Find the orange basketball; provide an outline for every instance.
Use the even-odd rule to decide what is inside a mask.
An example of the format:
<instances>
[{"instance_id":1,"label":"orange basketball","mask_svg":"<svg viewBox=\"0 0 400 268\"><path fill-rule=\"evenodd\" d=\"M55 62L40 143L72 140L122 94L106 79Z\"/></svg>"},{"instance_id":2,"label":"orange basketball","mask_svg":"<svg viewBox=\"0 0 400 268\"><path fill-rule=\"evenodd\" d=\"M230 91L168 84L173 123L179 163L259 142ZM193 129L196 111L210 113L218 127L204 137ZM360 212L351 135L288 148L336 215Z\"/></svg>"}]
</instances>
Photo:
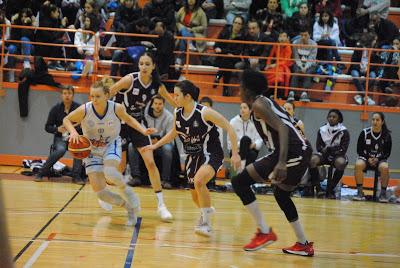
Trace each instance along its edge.
<instances>
[{"instance_id":1,"label":"orange basketball","mask_svg":"<svg viewBox=\"0 0 400 268\"><path fill-rule=\"evenodd\" d=\"M69 142L68 147L68 149L72 156L77 159L83 159L89 156L91 151L91 144L90 140L86 137L84 136L80 136L79 139L79 143L75 143Z\"/></svg>"}]
</instances>

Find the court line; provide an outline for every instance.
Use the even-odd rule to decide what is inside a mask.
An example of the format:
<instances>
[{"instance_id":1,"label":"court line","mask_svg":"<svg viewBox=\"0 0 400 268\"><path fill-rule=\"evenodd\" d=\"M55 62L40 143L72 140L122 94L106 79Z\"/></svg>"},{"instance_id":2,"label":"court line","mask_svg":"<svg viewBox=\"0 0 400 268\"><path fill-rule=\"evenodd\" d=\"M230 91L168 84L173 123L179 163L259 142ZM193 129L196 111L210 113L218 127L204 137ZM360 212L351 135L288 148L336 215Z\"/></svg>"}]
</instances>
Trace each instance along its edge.
<instances>
[{"instance_id":1,"label":"court line","mask_svg":"<svg viewBox=\"0 0 400 268\"><path fill-rule=\"evenodd\" d=\"M21 250L18 254L14 257L13 262L16 262L21 256L31 245L40 235L54 220L54 219L58 217L67 206L71 203L84 187L86 185L82 185L77 191L68 201L49 221L41 228L38 232Z\"/></svg>"},{"instance_id":2,"label":"court line","mask_svg":"<svg viewBox=\"0 0 400 268\"><path fill-rule=\"evenodd\" d=\"M202 259L198 257L188 256L190 255L176 254L170 254L172 255L180 257L183 257L193 259L200 260Z\"/></svg>"},{"instance_id":3,"label":"court line","mask_svg":"<svg viewBox=\"0 0 400 268\"><path fill-rule=\"evenodd\" d=\"M142 220L142 219L143 218L139 217L136 224L133 232L132 237L129 248L126 258L125 265L124 263L124 268L130 268L132 264L134 253L135 248L139 233Z\"/></svg>"},{"instance_id":4,"label":"court line","mask_svg":"<svg viewBox=\"0 0 400 268\"><path fill-rule=\"evenodd\" d=\"M53 240L56 235L56 233L51 233L48 237L34 253L31 257L26 263L23 267L24 268L30 268L36 261L42 253L48 246L51 241Z\"/></svg>"}]
</instances>

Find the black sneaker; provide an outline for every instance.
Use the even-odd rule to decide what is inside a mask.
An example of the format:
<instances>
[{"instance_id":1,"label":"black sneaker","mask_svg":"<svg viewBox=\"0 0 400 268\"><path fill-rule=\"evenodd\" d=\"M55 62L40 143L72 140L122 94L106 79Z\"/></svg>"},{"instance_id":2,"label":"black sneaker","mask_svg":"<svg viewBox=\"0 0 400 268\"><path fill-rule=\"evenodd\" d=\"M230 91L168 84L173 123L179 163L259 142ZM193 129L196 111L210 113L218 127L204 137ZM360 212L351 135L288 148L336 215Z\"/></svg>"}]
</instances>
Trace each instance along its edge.
<instances>
[{"instance_id":1,"label":"black sneaker","mask_svg":"<svg viewBox=\"0 0 400 268\"><path fill-rule=\"evenodd\" d=\"M132 187L138 186L142 185L142 183L140 179L136 177L133 178L127 182L128 185Z\"/></svg>"},{"instance_id":2,"label":"black sneaker","mask_svg":"<svg viewBox=\"0 0 400 268\"><path fill-rule=\"evenodd\" d=\"M43 180L43 176L42 175L38 173L38 174L35 175L34 181L37 182L42 182Z\"/></svg>"},{"instance_id":3,"label":"black sneaker","mask_svg":"<svg viewBox=\"0 0 400 268\"><path fill-rule=\"evenodd\" d=\"M80 179L74 179L73 177L72 182L79 185L85 185L86 183L86 181L82 179L78 178Z\"/></svg>"}]
</instances>

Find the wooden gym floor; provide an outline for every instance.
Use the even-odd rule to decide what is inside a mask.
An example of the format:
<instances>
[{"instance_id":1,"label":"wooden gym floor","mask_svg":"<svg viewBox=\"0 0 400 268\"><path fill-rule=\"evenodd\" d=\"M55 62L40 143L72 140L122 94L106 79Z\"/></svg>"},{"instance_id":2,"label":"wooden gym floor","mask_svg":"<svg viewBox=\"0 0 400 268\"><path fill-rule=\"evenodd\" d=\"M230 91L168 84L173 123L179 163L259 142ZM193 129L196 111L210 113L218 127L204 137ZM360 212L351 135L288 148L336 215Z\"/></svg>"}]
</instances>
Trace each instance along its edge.
<instances>
[{"instance_id":1,"label":"wooden gym floor","mask_svg":"<svg viewBox=\"0 0 400 268\"><path fill-rule=\"evenodd\" d=\"M32 178L14 174L0 174L5 201L9 238L16 267L228 267L400 267L400 206L389 204L298 198L294 199L308 238L315 243L315 256L311 258L283 254L280 248L294 244L295 236L272 196L258 196L265 218L278 234L278 241L267 248L254 252L244 252L241 247L250 240L255 230L255 226L238 198L233 193L212 193L212 200L217 212L213 218L214 236L209 239L195 235L192 230L200 212L192 204L189 191L181 190L165 190L164 195L168 206L176 219L171 223L161 223L156 214L156 199L150 188L134 188L141 200L142 205L141 222L135 227L125 227L126 215L124 209L114 208L112 212L107 212L98 206L97 200L89 185L81 186L70 183L44 182L40 183L32 182Z\"/></svg>"}]
</instances>

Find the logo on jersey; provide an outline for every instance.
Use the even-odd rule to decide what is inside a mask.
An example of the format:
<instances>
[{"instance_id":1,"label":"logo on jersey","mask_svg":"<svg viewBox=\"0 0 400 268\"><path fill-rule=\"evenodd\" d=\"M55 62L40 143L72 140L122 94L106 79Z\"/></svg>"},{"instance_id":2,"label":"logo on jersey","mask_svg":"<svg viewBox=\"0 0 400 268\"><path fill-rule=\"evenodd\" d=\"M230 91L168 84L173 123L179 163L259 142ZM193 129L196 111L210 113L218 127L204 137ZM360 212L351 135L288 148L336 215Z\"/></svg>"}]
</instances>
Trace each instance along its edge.
<instances>
[{"instance_id":1,"label":"logo on jersey","mask_svg":"<svg viewBox=\"0 0 400 268\"><path fill-rule=\"evenodd\" d=\"M90 128L94 127L95 126L95 122L91 120L88 120L87 123Z\"/></svg>"},{"instance_id":2,"label":"logo on jersey","mask_svg":"<svg viewBox=\"0 0 400 268\"><path fill-rule=\"evenodd\" d=\"M153 89L155 88L151 89L151 94L154 95L155 93L155 89Z\"/></svg>"},{"instance_id":3,"label":"logo on jersey","mask_svg":"<svg viewBox=\"0 0 400 268\"><path fill-rule=\"evenodd\" d=\"M181 128L181 125L179 121L176 121L176 126L179 128Z\"/></svg>"},{"instance_id":4,"label":"logo on jersey","mask_svg":"<svg viewBox=\"0 0 400 268\"><path fill-rule=\"evenodd\" d=\"M196 119L193 123L193 127L199 127L199 124Z\"/></svg>"},{"instance_id":5,"label":"logo on jersey","mask_svg":"<svg viewBox=\"0 0 400 268\"><path fill-rule=\"evenodd\" d=\"M133 88L132 93L134 95L139 95L140 90L138 89L140 88Z\"/></svg>"},{"instance_id":6,"label":"logo on jersey","mask_svg":"<svg viewBox=\"0 0 400 268\"><path fill-rule=\"evenodd\" d=\"M378 150L379 148L378 144L375 144L375 150Z\"/></svg>"}]
</instances>

